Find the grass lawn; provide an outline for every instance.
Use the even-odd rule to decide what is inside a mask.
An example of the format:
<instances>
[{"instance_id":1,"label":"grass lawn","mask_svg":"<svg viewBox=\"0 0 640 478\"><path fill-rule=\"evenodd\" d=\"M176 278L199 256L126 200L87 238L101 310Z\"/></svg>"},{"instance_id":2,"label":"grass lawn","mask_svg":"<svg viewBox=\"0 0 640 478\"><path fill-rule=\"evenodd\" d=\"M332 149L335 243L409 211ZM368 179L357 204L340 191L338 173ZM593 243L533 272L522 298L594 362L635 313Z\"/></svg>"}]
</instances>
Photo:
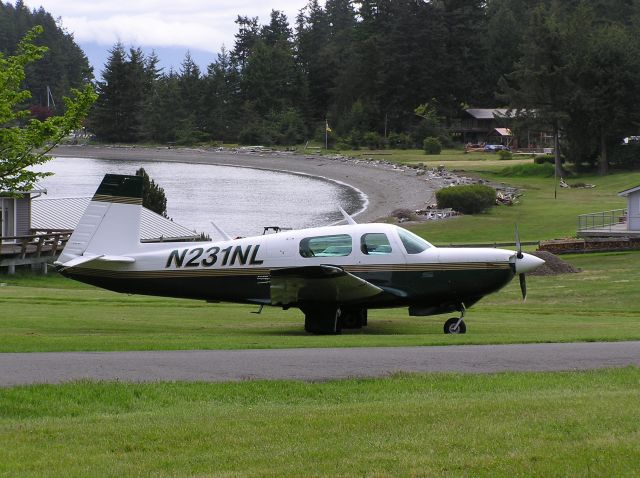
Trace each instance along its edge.
<instances>
[{"instance_id":1,"label":"grass lawn","mask_svg":"<svg viewBox=\"0 0 640 478\"><path fill-rule=\"evenodd\" d=\"M395 150L373 151L362 150L342 152L351 156L386 160L409 165L423 164L429 167L444 165L446 169L468 176L479 177L519 188L525 191L520 204L511 207L505 206L494 207L488 213L471 216L464 216L438 222L430 222L409 226L412 230L435 244L464 243L509 242L514 241L514 225L518 223L522 241L535 241L575 236L577 229L577 216L581 214L625 208L626 200L617 196L618 192L640 184L640 171L614 173L604 177L593 175L585 175L566 179L570 183L582 182L597 185L595 189L557 189L557 200L554 196L554 177L515 177L502 173L505 168L521 164L532 164L533 160L529 157L524 159L500 160L496 153L465 153L459 150L443 150L441 155L429 156L418 150Z\"/></svg>"},{"instance_id":2,"label":"grass lawn","mask_svg":"<svg viewBox=\"0 0 640 478\"><path fill-rule=\"evenodd\" d=\"M298 311L266 308L261 315L250 314L258 308L228 304L209 304L199 301L124 295L101 290L57 276L0 276L0 313L0 352L32 351L206 349L430 345L617 340L640 340L640 304L637 293L640 288L640 252L578 255L566 257L572 264L583 269L582 273L548 277L528 277L529 296L525 305L521 301L518 281L512 281L504 290L486 298L467 312L468 333L462 336L443 335L442 325L447 316L425 317L409 317L405 309L371 311L369 327L356 331L347 331L341 336L313 336L303 332L303 315Z\"/></svg>"},{"instance_id":3,"label":"grass lawn","mask_svg":"<svg viewBox=\"0 0 640 478\"><path fill-rule=\"evenodd\" d=\"M640 394L640 368L571 373L513 373L489 375L438 374L312 383L278 381L213 384L134 384L81 382L57 386L35 386L0 389L0 475L10 476L372 476L637 476L640 460Z\"/></svg>"}]
</instances>

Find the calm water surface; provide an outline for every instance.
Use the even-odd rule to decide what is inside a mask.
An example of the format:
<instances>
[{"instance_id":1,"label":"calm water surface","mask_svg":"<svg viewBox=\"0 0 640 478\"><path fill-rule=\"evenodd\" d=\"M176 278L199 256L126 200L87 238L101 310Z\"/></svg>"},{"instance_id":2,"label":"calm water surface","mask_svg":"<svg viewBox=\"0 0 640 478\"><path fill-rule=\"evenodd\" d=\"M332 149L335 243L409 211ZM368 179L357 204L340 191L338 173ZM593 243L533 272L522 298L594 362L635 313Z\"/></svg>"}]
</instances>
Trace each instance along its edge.
<instances>
[{"instance_id":1,"label":"calm water surface","mask_svg":"<svg viewBox=\"0 0 640 478\"><path fill-rule=\"evenodd\" d=\"M234 167L169 162L115 161L81 158L55 158L37 169L56 174L40 181L39 186L48 190L48 198L92 196L105 173L134 174L139 167L143 167L154 181L164 189L167 199L167 213L174 221L196 231L209 233L214 240L217 236L210 223L212 220L230 235L250 235L261 234L264 226L272 225L295 228L311 227L330 224L342 219L338 209L339 204L350 213L355 213L363 207L365 198L355 190L345 185L310 176Z\"/></svg>"}]
</instances>

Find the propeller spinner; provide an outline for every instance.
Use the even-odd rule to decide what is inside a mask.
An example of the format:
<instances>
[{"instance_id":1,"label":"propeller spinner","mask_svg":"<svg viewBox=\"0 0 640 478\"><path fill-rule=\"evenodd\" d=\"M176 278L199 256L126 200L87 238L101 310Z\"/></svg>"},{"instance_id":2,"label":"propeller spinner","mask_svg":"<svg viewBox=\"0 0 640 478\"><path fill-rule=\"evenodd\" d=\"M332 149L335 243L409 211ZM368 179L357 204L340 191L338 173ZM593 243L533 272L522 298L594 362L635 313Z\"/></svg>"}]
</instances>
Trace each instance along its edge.
<instances>
[{"instance_id":1,"label":"propeller spinner","mask_svg":"<svg viewBox=\"0 0 640 478\"><path fill-rule=\"evenodd\" d=\"M525 302L527 297L526 278L525 273L532 271L542 265L545 261L535 256L528 254L522 252L522 247L519 235L518 225L516 223L515 228L515 241L517 250L515 255L514 268L516 273L518 273L523 302Z\"/></svg>"}]
</instances>

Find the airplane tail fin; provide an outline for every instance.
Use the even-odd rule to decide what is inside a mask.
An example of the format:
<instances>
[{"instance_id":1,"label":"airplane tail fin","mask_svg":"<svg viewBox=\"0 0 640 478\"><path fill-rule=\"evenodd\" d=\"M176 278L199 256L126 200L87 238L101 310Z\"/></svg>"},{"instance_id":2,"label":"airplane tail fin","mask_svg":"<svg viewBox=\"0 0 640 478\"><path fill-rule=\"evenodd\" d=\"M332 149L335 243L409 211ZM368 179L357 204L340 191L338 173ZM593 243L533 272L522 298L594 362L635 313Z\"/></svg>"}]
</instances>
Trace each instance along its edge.
<instances>
[{"instance_id":1,"label":"airplane tail fin","mask_svg":"<svg viewBox=\"0 0 640 478\"><path fill-rule=\"evenodd\" d=\"M106 174L66 245L57 263L63 265L82 256L89 257L99 255L119 255L136 251L139 247L140 241L140 222L142 203L143 178L138 176Z\"/></svg>"}]
</instances>

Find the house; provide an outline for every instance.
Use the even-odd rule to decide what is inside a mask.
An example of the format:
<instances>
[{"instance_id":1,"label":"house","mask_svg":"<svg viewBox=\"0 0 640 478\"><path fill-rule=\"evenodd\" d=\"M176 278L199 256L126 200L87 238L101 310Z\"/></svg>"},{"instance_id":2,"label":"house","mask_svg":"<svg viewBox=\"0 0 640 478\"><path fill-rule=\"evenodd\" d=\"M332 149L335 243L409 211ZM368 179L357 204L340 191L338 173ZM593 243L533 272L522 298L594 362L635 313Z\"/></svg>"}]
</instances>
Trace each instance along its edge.
<instances>
[{"instance_id":1,"label":"house","mask_svg":"<svg viewBox=\"0 0 640 478\"><path fill-rule=\"evenodd\" d=\"M16 236L24 236L29 234L31 226L31 200L39 196L47 191L36 190L32 191L18 191L11 193L0 193L0 243L11 243L16 242Z\"/></svg>"},{"instance_id":2,"label":"house","mask_svg":"<svg viewBox=\"0 0 640 478\"><path fill-rule=\"evenodd\" d=\"M640 233L640 185L623 191L617 194L627 199L627 214L626 221L627 231L635 231Z\"/></svg>"},{"instance_id":3,"label":"house","mask_svg":"<svg viewBox=\"0 0 640 478\"><path fill-rule=\"evenodd\" d=\"M30 191L28 192L17 192L12 195L0 196L1 225L0 250L0 271L6 270L9 274L14 274L17 266L30 266L32 270L47 273L47 264L56 260L92 198L39 198L44 191ZM201 236L193 231L147 209L142 207L140 230L140 242L183 241L201 240Z\"/></svg>"},{"instance_id":4,"label":"house","mask_svg":"<svg viewBox=\"0 0 640 478\"><path fill-rule=\"evenodd\" d=\"M618 192L618 196L626 198L627 202L627 208L585 214L578 216L578 237L592 238L597 237L601 238L608 237L640 238L640 185Z\"/></svg>"},{"instance_id":5,"label":"house","mask_svg":"<svg viewBox=\"0 0 640 478\"><path fill-rule=\"evenodd\" d=\"M478 144L487 143L490 136L495 135L501 136L501 134L496 132L496 128L501 128L502 133L510 124L511 118L507 109L503 108L488 109L482 108L471 108L465 110L460 123L452 128L452 133L460 135L464 144Z\"/></svg>"},{"instance_id":6,"label":"house","mask_svg":"<svg viewBox=\"0 0 640 478\"><path fill-rule=\"evenodd\" d=\"M516 117L515 112L506 108L471 108L465 110L460 121L450 128L450 132L461 140L463 144L481 146L487 144L502 145L510 148L533 153L549 153L553 147L553 134L549 131L540 130L539 128L527 127L521 124L517 131L514 130Z\"/></svg>"}]
</instances>

